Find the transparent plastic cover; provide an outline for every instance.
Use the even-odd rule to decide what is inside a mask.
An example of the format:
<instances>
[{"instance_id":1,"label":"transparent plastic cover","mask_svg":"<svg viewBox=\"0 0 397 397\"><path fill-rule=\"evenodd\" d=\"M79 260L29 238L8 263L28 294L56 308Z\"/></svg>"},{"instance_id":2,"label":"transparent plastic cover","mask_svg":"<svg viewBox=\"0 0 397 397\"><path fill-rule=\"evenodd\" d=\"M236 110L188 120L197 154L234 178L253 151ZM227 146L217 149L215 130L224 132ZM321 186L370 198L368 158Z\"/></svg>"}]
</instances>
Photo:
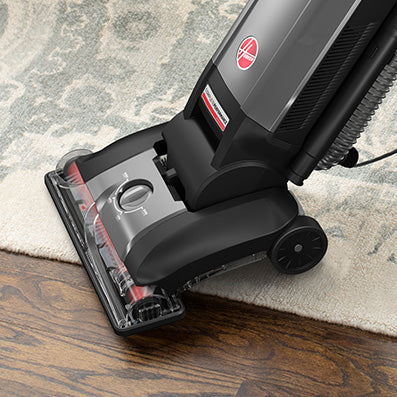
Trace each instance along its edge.
<instances>
[{"instance_id":1,"label":"transparent plastic cover","mask_svg":"<svg viewBox=\"0 0 397 397\"><path fill-rule=\"evenodd\" d=\"M51 175L51 179L64 209L69 217L68 221L72 226L91 268L93 274L106 300L115 324L120 328L130 328L146 322L153 322L158 321L181 310L181 304L176 295L170 294L156 286L136 286L126 267L119 257L99 215L100 211L93 199L87 186L84 182L75 160L79 157L91 153L84 150L77 150L65 155L58 163L56 172Z\"/></svg>"}]
</instances>

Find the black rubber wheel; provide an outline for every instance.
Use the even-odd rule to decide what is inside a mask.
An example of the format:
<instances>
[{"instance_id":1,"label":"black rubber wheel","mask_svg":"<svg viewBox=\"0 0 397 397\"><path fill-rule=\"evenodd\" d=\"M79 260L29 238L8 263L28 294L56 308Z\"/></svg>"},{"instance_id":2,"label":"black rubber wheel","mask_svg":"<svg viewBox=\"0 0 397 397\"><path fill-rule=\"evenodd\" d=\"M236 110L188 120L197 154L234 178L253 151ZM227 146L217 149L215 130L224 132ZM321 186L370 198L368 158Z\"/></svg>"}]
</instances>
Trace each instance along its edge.
<instances>
[{"instance_id":1,"label":"black rubber wheel","mask_svg":"<svg viewBox=\"0 0 397 397\"><path fill-rule=\"evenodd\" d=\"M153 320L157 318L161 315L162 308L160 299L154 296L148 296L135 303L133 309L133 314L134 318L143 321L148 321Z\"/></svg>"},{"instance_id":2,"label":"black rubber wheel","mask_svg":"<svg viewBox=\"0 0 397 397\"><path fill-rule=\"evenodd\" d=\"M328 242L325 234L318 222L312 218L305 216L298 216L294 222L280 235L269 252L268 255L275 268L282 273L289 274L297 274L305 272L313 268L319 263L326 253Z\"/></svg>"}]
</instances>

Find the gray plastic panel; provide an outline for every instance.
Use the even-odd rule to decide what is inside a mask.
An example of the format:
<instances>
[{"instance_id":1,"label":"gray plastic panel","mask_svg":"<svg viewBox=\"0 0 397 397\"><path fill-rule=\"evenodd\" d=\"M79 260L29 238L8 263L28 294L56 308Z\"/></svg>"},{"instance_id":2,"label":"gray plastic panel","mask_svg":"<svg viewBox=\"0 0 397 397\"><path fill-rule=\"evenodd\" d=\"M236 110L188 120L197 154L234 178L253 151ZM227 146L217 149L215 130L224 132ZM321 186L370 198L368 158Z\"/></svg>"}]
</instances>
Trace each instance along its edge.
<instances>
[{"instance_id":1,"label":"gray plastic panel","mask_svg":"<svg viewBox=\"0 0 397 397\"><path fill-rule=\"evenodd\" d=\"M157 155L154 150L150 149L119 164L88 181L87 186L96 204L101 219L110 237L121 260L124 261L134 239L140 233L158 222L183 211L187 211L183 201L175 201L153 161ZM152 194L147 196L147 200L136 208L126 211L121 208L119 201L123 189L136 183L138 185L149 183L153 190Z\"/></svg>"},{"instance_id":2,"label":"gray plastic panel","mask_svg":"<svg viewBox=\"0 0 397 397\"><path fill-rule=\"evenodd\" d=\"M251 1L244 12L244 23L234 26L235 32L229 32L228 50L224 50L225 44L223 42L221 51L217 51L214 61L228 87L247 115L268 130L274 132L324 57L359 5L362 0L259 0L253 5ZM251 35L257 39L259 46L258 54L255 62L249 70L239 70L236 59L238 49L243 40Z\"/></svg>"}]
</instances>

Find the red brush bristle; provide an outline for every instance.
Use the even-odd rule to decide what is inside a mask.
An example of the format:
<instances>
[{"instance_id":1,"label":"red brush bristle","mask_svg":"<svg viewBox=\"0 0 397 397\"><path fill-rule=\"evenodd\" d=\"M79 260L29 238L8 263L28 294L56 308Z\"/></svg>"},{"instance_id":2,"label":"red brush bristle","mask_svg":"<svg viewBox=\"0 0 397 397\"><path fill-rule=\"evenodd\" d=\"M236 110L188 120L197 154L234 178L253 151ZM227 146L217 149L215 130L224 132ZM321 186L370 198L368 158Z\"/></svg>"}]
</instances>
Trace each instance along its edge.
<instances>
[{"instance_id":1,"label":"red brush bristle","mask_svg":"<svg viewBox=\"0 0 397 397\"><path fill-rule=\"evenodd\" d=\"M109 258L111 258L112 262L109 267L117 268L118 272L128 274L128 271L124 264L119 257L115 248L100 218L92 196L88 188L83 179L76 163L74 162L67 167L66 176L67 181L71 182L75 185L73 189L75 193L76 199L79 203L79 208L83 216L84 216L86 210L91 207L93 207L89 210L94 212L90 217L92 219L96 219L95 226L95 233L96 243L106 250ZM133 285L127 292L126 296L128 303L134 303L150 295L151 293L149 287L140 287Z\"/></svg>"}]
</instances>

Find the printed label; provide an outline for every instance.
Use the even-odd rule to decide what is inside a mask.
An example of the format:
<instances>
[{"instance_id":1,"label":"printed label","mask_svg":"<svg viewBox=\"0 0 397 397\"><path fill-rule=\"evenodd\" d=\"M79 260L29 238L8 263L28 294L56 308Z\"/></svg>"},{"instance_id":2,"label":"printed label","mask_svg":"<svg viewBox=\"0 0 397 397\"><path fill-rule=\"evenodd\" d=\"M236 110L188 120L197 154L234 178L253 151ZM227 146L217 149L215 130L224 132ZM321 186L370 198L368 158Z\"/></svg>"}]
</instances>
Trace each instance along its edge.
<instances>
[{"instance_id":1,"label":"printed label","mask_svg":"<svg viewBox=\"0 0 397 397\"><path fill-rule=\"evenodd\" d=\"M248 70L254 63L257 57L258 51L258 43L255 37L252 36L245 39L240 45L237 54L237 63L238 67L242 70Z\"/></svg>"},{"instance_id":2,"label":"printed label","mask_svg":"<svg viewBox=\"0 0 397 397\"><path fill-rule=\"evenodd\" d=\"M224 131L229 123L229 119L226 113L215 96L209 85L207 85L201 96L204 102L215 121L218 125L221 130Z\"/></svg>"}]
</instances>

